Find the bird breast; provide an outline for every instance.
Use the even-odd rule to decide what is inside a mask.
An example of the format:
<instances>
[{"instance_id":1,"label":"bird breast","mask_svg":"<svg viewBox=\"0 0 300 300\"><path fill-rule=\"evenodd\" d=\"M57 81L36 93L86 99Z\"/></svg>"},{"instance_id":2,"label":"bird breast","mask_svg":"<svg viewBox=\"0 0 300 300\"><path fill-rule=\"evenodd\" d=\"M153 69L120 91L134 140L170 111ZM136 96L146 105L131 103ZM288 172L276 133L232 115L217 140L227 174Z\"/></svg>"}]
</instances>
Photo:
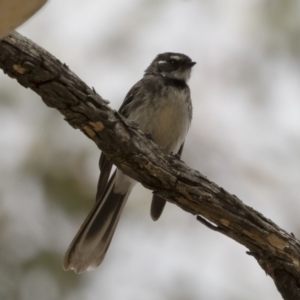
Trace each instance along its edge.
<instances>
[{"instance_id":1,"label":"bird breast","mask_svg":"<svg viewBox=\"0 0 300 300\"><path fill-rule=\"evenodd\" d=\"M189 91L189 88L179 89L171 88L163 95L157 96L152 99L145 99L142 105L140 105L128 118L139 123L140 129L146 133L150 133L154 142L167 151L177 153L182 143L183 143L191 122L192 113L192 109Z\"/></svg>"}]
</instances>

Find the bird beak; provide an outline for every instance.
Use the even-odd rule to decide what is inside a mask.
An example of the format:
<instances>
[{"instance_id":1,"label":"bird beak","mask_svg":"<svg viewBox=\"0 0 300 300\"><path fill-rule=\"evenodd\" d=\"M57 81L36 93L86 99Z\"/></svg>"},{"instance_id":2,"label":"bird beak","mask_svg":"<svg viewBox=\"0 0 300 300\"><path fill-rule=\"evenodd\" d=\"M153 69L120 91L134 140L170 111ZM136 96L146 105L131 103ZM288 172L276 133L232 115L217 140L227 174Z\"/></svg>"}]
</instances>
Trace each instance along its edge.
<instances>
[{"instance_id":1,"label":"bird beak","mask_svg":"<svg viewBox=\"0 0 300 300\"><path fill-rule=\"evenodd\" d=\"M190 69L191 68L195 65L196 65L196 62L192 62L190 63L189 64Z\"/></svg>"}]
</instances>

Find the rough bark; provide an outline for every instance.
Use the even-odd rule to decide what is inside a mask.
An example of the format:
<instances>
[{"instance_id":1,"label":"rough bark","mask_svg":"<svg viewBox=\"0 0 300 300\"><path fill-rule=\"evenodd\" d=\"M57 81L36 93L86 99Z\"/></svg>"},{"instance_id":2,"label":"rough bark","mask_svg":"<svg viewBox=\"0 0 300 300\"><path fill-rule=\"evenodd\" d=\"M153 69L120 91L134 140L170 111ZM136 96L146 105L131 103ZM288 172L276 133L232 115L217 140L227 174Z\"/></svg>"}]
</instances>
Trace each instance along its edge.
<instances>
[{"instance_id":1,"label":"rough bark","mask_svg":"<svg viewBox=\"0 0 300 300\"><path fill-rule=\"evenodd\" d=\"M300 300L300 251L300 243L293 235L289 234L263 215L246 205L239 199L214 183L197 171L190 168L174 156L166 154L131 123L126 120L115 111L111 110L103 99L83 82L64 64L47 52L29 40L17 33L13 33L0 42L0 66L7 75L16 79L22 85L31 89L40 95L46 105L57 109L64 115L67 122L75 128L79 129L88 137L121 169L127 174L158 194L193 215L198 215L197 219L211 229L227 236L249 249L248 254L254 257L262 268L273 280L282 297L287 300Z\"/></svg>"}]
</instances>

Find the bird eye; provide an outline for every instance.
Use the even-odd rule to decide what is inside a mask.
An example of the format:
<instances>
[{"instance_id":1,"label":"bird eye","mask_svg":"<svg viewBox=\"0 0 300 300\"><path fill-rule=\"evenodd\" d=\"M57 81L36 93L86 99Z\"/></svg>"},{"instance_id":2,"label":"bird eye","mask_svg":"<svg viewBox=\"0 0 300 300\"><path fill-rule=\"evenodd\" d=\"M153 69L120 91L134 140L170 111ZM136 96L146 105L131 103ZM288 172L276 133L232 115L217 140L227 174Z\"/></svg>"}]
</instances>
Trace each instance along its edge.
<instances>
[{"instance_id":1,"label":"bird eye","mask_svg":"<svg viewBox=\"0 0 300 300\"><path fill-rule=\"evenodd\" d=\"M170 62L170 64L176 64L177 61L173 59L171 59Z\"/></svg>"}]
</instances>

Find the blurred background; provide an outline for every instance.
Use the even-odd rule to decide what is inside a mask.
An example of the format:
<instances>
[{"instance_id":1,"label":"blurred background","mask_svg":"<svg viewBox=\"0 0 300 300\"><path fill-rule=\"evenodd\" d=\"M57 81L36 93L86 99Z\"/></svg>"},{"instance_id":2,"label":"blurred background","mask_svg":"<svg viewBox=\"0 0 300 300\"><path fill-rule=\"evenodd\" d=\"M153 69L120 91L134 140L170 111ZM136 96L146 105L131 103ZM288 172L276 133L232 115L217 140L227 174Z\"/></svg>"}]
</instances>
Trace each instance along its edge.
<instances>
[{"instance_id":1,"label":"blurred background","mask_svg":"<svg viewBox=\"0 0 300 300\"><path fill-rule=\"evenodd\" d=\"M130 87L140 79L145 69L157 54L165 51L182 52L190 56L197 63L190 81L194 110L193 122L185 146L183 160L269 218L286 230L300 237L300 183L300 2L296 0L285 1L275 0L197 0L192 1L168 0L115 0L107 1L53 0L20 28L19 32L43 47L67 65L90 86L93 86L117 110ZM0 300L55 300L134 299L219 300L282 299L271 279L265 275L254 259L246 254L247 249L228 238L206 228L193 217L169 203L159 222L152 222L149 214L151 193L140 186L136 187L128 202L105 260L98 270L78 275L63 271L61 265L63 255L93 203L99 171L98 167L99 149L81 133L70 127L56 110L46 107L38 96L24 88L1 72L0 77Z\"/></svg>"}]
</instances>

